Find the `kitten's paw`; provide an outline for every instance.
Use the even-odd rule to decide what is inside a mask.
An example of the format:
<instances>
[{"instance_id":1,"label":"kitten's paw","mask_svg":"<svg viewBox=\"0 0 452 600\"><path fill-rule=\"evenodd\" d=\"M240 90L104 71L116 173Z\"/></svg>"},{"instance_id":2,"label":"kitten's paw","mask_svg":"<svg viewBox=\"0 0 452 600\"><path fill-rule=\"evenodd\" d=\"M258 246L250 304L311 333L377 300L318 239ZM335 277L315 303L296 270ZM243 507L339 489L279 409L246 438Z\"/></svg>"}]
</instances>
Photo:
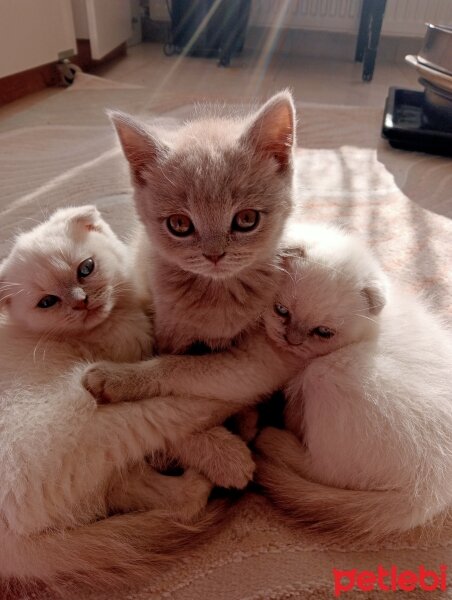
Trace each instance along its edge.
<instances>
[{"instance_id":1,"label":"kitten's paw","mask_svg":"<svg viewBox=\"0 0 452 600\"><path fill-rule=\"evenodd\" d=\"M270 457L270 458L278 456L280 451L280 447L285 445L287 432L273 427L265 427L257 437L254 443L254 448L258 451L260 455Z\"/></svg>"},{"instance_id":2,"label":"kitten's paw","mask_svg":"<svg viewBox=\"0 0 452 600\"><path fill-rule=\"evenodd\" d=\"M254 481L263 488L268 491L278 487L280 475L283 471L279 465L278 465L272 460L266 457L260 456L256 456L255 459L256 468L254 477Z\"/></svg>"},{"instance_id":3,"label":"kitten's paw","mask_svg":"<svg viewBox=\"0 0 452 600\"><path fill-rule=\"evenodd\" d=\"M259 456L254 459L260 462L264 461L266 465L272 464L276 466L282 466L287 467L299 473L306 473L309 469L309 457L306 449L294 434L288 431L278 429L271 427L267 427L259 434L254 443L254 447Z\"/></svg>"},{"instance_id":4,"label":"kitten's paw","mask_svg":"<svg viewBox=\"0 0 452 600\"><path fill-rule=\"evenodd\" d=\"M173 510L173 516L183 522L189 523L198 517L205 510L212 490L214 486L212 482L208 480L205 476L197 472L196 469L188 468L183 475L179 477L181 489L178 493L176 504Z\"/></svg>"},{"instance_id":5,"label":"kitten's paw","mask_svg":"<svg viewBox=\"0 0 452 600\"><path fill-rule=\"evenodd\" d=\"M292 452L303 452L303 447L299 440L290 432L272 427L267 427L259 434L254 443L255 449L262 455L276 460L280 457L281 453Z\"/></svg>"},{"instance_id":6,"label":"kitten's paw","mask_svg":"<svg viewBox=\"0 0 452 600\"><path fill-rule=\"evenodd\" d=\"M214 459L205 474L219 487L227 488L244 489L253 478L255 466L251 451L241 439L236 438L236 442L231 440L228 444L224 454L215 461Z\"/></svg>"},{"instance_id":7,"label":"kitten's paw","mask_svg":"<svg viewBox=\"0 0 452 600\"><path fill-rule=\"evenodd\" d=\"M252 441L257 435L258 431L258 426L259 414L257 408L251 407L243 410L235 416L236 427L239 435L241 439L248 443Z\"/></svg>"},{"instance_id":8,"label":"kitten's paw","mask_svg":"<svg viewBox=\"0 0 452 600\"><path fill-rule=\"evenodd\" d=\"M206 477L197 471L193 468L187 468L181 478L187 485L187 490L193 495L195 494L204 499L204 504L206 504L209 496L214 486L212 482Z\"/></svg>"},{"instance_id":9,"label":"kitten's paw","mask_svg":"<svg viewBox=\"0 0 452 600\"><path fill-rule=\"evenodd\" d=\"M132 365L123 365L107 362L99 362L88 368L82 377L82 384L96 399L99 405L131 400L131 392L133 389L133 373L131 370Z\"/></svg>"}]
</instances>

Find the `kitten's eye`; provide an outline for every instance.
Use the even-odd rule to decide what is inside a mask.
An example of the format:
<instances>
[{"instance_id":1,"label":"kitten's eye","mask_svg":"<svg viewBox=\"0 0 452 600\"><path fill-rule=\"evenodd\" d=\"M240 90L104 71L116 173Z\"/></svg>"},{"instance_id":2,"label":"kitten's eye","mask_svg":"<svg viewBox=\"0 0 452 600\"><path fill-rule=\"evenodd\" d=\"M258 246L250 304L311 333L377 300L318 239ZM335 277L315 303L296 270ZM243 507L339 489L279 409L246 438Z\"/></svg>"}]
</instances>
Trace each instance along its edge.
<instances>
[{"instance_id":1,"label":"kitten's eye","mask_svg":"<svg viewBox=\"0 0 452 600\"><path fill-rule=\"evenodd\" d=\"M185 215L179 214L169 216L167 220L167 225L168 229L173 235L181 237L185 237L191 235L194 231L194 226L191 220Z\"/></svg>"},{"instance_id":2,"label":"kitten's eye","mask_svg":"<svg viewBox=\"0 0 452 600\"><path fill-rule=\"evenodd\" d=\"M310 335L312 336L314 335L324 339L329 339L335 335L334 331L326 327L322 326L318 326L310 331Z\"/></svg>"},{"instance_id":3,"label":"kitten's eye","mask_svg":"<svg viewBox=\"0 0 452 600\"><path fill-rule=\"evenodd\" d=\"M93 258L89 258L80 263L80 264L77 269L77 277L80 279L86 278L88 276L93 272L95 265Z\"/></svg>"},{"instance_id":4,"label":"kitten's eye","mask_svg":"<svg viewBox=\"0 0 452 600\"><path fill-rule=\"evenodd\" d=\"M276 313L280 316L284 317L288 317L289 315L289 310L285 306L278 303L277 302L274 306L274 309Z\"/></svg>"},{"instance_id":5,"label":"kitten's eye","mask_svg":"<svg viewBox=\"0 0 452 600\"><path fill-rule=\"evenodd\" d=\"M54 306L59 302L60 302L60 298L54 295L47 295L42 298L39 301L36 306L36 307L45 309L50 308Z\"/></svg>"},{"instance_id":6,"label":"kitten's eye","mask_svg":"<svg viewBox=\"0 0 452 600\"><path fill-rule=\"evenodd\" d=\"M239 212L235 215L233 219L231 228L236 231L243 232L249 232L256 228L259 222L260 218L259 212L255 210L251 209L246 209Z\"/></svg>"}]
</instances>

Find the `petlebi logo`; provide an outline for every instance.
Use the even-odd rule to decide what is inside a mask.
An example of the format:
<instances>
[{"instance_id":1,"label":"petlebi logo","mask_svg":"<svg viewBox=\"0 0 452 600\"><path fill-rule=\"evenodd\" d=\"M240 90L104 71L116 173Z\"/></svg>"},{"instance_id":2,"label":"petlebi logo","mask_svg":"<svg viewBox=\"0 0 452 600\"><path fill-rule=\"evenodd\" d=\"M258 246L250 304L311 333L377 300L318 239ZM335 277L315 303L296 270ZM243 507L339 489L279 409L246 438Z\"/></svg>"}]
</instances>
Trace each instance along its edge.
<instances>
[{"instance_id":1,"label":"petlebi logo","mask_svg":"<svg viewBox=\"0 0 452 600\"><path fill-rule=\"evenodd\" d=\"M418 589L428 592L437 590L442 591L446 591L447 583L447 565L440 565L438 570L432 570L421 564L416 571L406 570L400 570L396 565L386 568L382 565L378 565L377 570L373 571L368 570L360 571L358 569L344 570L333 568L334 586L334 592L336 597L340 596L342 592L350 591L355 589L363 591L381 590L386 592L397 591L405 591L409 592Z\"/></svg>"}]
</instances>

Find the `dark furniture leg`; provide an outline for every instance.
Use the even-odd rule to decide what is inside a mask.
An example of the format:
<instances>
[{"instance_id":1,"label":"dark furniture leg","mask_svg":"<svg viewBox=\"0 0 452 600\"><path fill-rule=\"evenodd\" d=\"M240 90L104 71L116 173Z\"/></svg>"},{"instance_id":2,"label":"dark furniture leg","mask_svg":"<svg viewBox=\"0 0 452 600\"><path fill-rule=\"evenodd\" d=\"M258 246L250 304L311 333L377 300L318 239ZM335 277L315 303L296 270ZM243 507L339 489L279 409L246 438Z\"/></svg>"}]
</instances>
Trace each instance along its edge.
<instances>
[{"instance_id":1,"label":"dark furniture leg","mask_svg":"<svg viewBox=\"0 0 452 600\"><path fill-rule=\"evenodd\" d=\"M240 52L243 48L245 36L249 15L251 4L251 0L228 0L227 5L227 11L225 16L224 33L221 45L219 61L219 66L229 66L232 56L236 53Z\"/></svg>"},{"instance_id":2,"label":"dark furniture leg","mask_svg":"<svg viewBox=\"0 0 452 600\"><path fill-rule=\"evenodd\" d=\"M371 18L371 12L372 0L362 0L362 4L358 36L355 54L355 61L362 62L364 57L364 51L368 44L369 31Z\"/></svg>"},{"instance_id":3,"label":"dark furniture leg","mask_svg":"<svg viewBox=\"0 0 452 600\"><path fill-rule=\"evenodd\" d=\"M381 31L386 4L386 0L363 0L359 30L355 56L355 60L360 61L364 61L362 77L363 81L370 81L372 80L376 57Z\"/></svg>"}]
</instances>

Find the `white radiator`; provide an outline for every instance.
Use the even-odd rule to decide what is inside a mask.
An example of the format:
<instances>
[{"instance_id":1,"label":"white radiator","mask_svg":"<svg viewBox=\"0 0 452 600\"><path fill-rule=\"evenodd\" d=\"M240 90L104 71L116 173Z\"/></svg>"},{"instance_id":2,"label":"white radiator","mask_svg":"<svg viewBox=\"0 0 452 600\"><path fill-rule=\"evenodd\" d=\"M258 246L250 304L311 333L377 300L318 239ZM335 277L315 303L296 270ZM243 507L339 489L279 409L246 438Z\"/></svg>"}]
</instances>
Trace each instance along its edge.
<instances>
[{"instance_id":1,"label":"white radiator","mask_svg":"<svg viewBox=\"0 0 452 600\"><path fill-rule=\"evenodd\" d=\"M265 27L279 27L357 33L361 4L361 0L252 0L252 6L250 20L250 25ZM452 25L452 0L388 0L386 8L383 26L383 33L387 35L423 37L425 32L425 23L430 22L438 24ZM150 0L151 18L158 20L168 20L168 13L165 0Z\"/></svg>"},{"instance_id":2,"label":"white radiator","mask_svg":"<svg viewBox=\"0 0 452 600\"><path fill-rule=\"evenodd\" d=\"M361 4L361 0L253 0L249 24L260 27L276 27L356 33L358 28ZM424 37L425 29L425 22L432 22L438 24L452 25L452 0L388 0L387 2L382 31L383 35Z\"/></svg>"}]
</instances>

